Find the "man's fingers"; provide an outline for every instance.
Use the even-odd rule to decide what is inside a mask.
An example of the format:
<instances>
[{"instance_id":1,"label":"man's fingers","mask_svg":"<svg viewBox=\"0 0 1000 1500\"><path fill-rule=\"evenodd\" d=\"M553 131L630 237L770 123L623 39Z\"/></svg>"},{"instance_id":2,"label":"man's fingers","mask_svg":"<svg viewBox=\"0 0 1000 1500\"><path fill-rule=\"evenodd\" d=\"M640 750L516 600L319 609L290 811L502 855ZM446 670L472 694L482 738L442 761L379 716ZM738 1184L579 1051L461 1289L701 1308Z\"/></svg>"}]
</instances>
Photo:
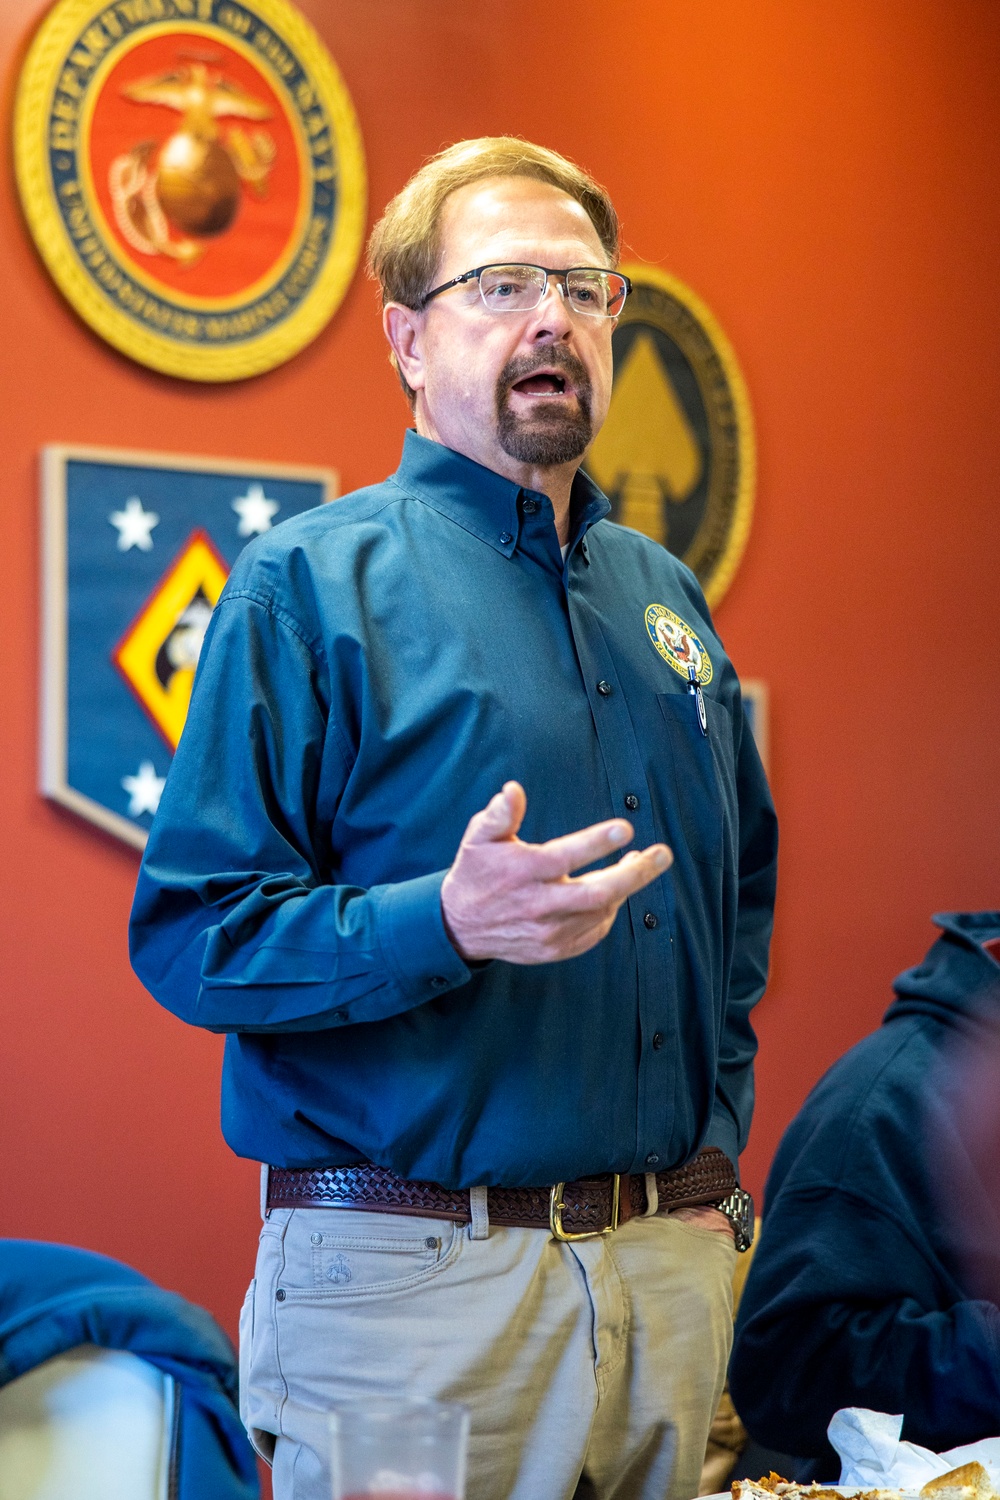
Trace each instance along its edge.
<instances>
[{"instance_id":1,"label":"man's fingers","mask_svg":"<svg viewBox=\"0 0 1000 1500\"><path fill-rule=\"evenodd\" d=\"M497 842L513 838L520 827L526 811L526 795L520 784L510 780L490 801L484 809L473 816L468 825L463 840L463 844L481 844Z\"/></svg>"},{"instance_id":2,"label":"man's fingers","mask_svg":"<svg viewBox=\"0 0 1000 1500\"><path fill-rule=\"evenodd\" d=\"M531 847L531 878L538 880L553 880L569 874L574 870L601 859L630 842L634 835L632 825L623 819L615 819L588 827L550 840L543 844Z\"/></svg>"},{"instance_id":3,"label":"man's fingers","mask_svg":"<svg viewBox=\"0 0 1000 1500\"><path fill-rule=\"evenodd\" d=\"M549 886L550 911L567 915L577 912L593 911L609 905L617 906L665 872L673 862L672 851L665 845L659 844L640 851L630 851L618 864Z\"/></svg>"}]
</instances>

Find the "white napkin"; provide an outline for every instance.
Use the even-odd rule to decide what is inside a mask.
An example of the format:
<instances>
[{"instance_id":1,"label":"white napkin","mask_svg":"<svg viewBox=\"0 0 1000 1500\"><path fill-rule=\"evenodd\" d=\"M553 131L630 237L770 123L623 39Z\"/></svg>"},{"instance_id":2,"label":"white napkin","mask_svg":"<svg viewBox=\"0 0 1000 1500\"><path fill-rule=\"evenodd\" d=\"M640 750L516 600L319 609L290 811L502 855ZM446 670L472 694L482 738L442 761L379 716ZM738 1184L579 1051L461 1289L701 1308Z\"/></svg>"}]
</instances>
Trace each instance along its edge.
<instances>
[{"instance_id":1,"label":"white napkin","mask_svg":"<svg viewBox=\"0 0 1000 1500\"><path fill-rule=\"evenodd\" d=\"M1000 1488L1000 1437L986 1439L939 1454L909 1442L900 1441L903 1417L876 1412L861 1408L846 1408L835 1413L828 1427L828 1438L842 1460L840 1483L844 1485L917 1491L929 1480L967 1462L979 1461L987 1471L995 1488Z\"/></svg>"}]
</instances>

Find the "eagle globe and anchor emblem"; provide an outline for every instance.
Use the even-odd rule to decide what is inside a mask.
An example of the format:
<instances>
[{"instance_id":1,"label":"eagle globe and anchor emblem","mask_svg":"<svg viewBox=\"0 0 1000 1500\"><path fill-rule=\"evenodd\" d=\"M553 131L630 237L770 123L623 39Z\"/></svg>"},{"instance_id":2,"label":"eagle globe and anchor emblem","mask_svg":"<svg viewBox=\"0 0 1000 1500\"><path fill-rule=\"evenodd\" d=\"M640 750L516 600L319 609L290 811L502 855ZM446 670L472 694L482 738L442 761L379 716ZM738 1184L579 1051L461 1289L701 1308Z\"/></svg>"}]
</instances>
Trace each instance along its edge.
<instances>
[{"instance_id":1,"label":"eagle globe and anchor emblem","mask_svg":"<svg viewBox=\"0 0 1000 1500\"><path fill-rule=\"evenodd\" d=\"M288 0L59 0L39 26L20 75L15 113L15 159L20 197L35 244L60 290L95 331L125 354L161 372L192 380L235 380L258 374L292 357L323 329L347 291L360 254L365 222L365 168L360 133L346 86L318 34Z\"/></svg>"},{"instance_id":2,"label":"eagle globe and anchor emblem","mask_svg":"<svg viewBox=\"0 0 1000 1500\"><path fill-rule=\"evenodd\" d=\"M188 60L181 54L176 68L125 84L120 93L134 103L164 106L181 113L179 125L164 141L145 140L114 159L109 170L109 185L117 225L131 246L145 256L166 255L191 265L205 253L207 241L224 233L235 221L244 185L259 198L266 197L268 177L278 149L268 131L221 123L233 119L265 122L274 112L265 102L252 96L217 68L212 54Z\"/></svg>"}]
</instances>

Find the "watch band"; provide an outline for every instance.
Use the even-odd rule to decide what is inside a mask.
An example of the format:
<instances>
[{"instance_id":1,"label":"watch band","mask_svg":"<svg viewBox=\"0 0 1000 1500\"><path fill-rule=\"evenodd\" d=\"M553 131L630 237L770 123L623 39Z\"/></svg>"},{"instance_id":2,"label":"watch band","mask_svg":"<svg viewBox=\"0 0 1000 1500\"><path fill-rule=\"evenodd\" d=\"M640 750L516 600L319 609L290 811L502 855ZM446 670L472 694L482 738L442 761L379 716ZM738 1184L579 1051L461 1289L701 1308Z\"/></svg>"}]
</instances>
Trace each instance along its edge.
<instances>
[{"instance_id":1,"label":"watch band","mask_svg":"<svg viewBox=\"0 0 1000 1500\"><path fill-rule=\"evenodd\" d=\"M750 1194L739 1186L731 1191L729 1195L714 1206L727 1217L732 1227L736 1249L740 1253L747 1252L753 1243L755 1228L755 1213L753 1200Z\"/></svg>"}]
</instances>

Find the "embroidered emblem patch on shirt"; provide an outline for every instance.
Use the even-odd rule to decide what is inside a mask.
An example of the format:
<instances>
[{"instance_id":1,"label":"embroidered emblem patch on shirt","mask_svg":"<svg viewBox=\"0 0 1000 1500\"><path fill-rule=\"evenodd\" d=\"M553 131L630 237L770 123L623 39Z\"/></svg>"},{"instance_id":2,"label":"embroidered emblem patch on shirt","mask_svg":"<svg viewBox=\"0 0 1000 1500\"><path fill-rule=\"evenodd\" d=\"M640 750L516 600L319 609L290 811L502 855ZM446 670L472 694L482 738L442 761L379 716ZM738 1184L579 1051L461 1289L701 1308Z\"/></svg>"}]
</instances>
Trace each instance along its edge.
<instances>
[{"instance_id":1,"label":"embroidered emblem patch on shirt","mask_svg":"<svg viewBox=\"0 0 1000 1500\"><path fill-rule=\"evenodd\" d=\"M707 649L692 628L678 616L661 604L653 603L648 606L645 613L645 623L651 642L664 660L683 678L690 680L689 668L693 667L696 681L704 687L712 680L713 668Z\"/></svg>"}]
</instances>

